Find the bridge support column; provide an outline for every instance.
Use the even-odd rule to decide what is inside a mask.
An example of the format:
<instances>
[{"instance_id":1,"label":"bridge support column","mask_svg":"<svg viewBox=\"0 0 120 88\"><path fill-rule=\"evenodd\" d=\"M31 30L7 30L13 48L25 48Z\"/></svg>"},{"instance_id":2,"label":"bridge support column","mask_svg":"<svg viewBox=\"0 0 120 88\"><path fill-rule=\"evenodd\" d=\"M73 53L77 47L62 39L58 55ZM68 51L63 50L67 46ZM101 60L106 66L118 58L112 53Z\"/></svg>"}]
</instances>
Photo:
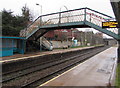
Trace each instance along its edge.
<instances>
[{"instance_id":1,"label":"bridge support column","mask_svg":"<svg viewBox=\"0 0 120 88\"><path fill-rule=\"evenodd\" d=\"M118 40L118 63L120 63L120 40Z\"/></svg>"},{"instance_id":2,"label":"bridge support column","mask_svg":"<svg viewBox=\"0 0 120 88\"><path fill-rule=\"evenodd\" d=\"M40 37L40 51L42 51L42 37Z\"/></svg>"},{"instance_id":3,"label":"bridge support column","mask_svg":"<svg viewBox=\"0 0 120 88\"><path fill-rule=\"evenodd\" d=\"M118 39L118 48L117 52L118 56L118 63L120 63L120 39ZM117 26L119 26L118 31L118 35L120 35L120 25Z\"/></svg>"}]
</instances>

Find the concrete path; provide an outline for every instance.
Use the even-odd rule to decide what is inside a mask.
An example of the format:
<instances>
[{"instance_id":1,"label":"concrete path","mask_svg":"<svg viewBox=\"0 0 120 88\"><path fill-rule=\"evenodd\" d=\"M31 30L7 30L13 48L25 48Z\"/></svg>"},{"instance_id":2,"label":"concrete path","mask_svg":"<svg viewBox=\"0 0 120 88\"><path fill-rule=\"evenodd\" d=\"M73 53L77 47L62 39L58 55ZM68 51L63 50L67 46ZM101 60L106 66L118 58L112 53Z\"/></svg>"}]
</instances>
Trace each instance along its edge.
<instances>
[{"instance_id":1,"label":"concrete path","mask_svg":"<svg viewBox=\"0 0 120 88\"><path fill-rule=\"evenodd\" d=\"M117 59L116 60L117 56L117 47L112 47L92 57L88 60L80 64L66 72L56 77L41 85L39 86L107 86L111 84L112 85L114 85L115 71Z\"/></svg>"}]
</instances>

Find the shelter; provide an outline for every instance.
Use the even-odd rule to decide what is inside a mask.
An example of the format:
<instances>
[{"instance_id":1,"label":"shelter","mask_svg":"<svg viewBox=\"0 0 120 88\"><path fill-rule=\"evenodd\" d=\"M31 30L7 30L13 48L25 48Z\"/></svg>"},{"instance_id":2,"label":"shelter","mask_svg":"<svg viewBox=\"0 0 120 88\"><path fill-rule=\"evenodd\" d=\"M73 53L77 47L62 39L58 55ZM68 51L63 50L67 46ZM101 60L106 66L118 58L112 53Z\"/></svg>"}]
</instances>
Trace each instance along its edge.
<instances>
[{"instance_id":1,"label":"shelter","mask_svg":"<svg viewBox=\"0 0 120 88\"><path fill-rule=\"evenodd\" d=\"M25 50L25 38L21 37L12 37L4 36L0 36L1 43L0 44L0 57L9 56L13 55L15 53L24 54Z\"/></svg>"}]
</instances>

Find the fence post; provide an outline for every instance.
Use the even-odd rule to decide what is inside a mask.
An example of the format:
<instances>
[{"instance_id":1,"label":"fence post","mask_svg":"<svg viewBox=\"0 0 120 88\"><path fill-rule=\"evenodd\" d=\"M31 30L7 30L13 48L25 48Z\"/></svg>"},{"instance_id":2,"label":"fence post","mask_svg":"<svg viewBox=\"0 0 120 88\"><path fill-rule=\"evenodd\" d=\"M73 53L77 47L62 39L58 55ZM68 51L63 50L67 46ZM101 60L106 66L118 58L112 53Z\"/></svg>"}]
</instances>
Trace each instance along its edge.
<instances>
[{"instance_id":1,"label":"fence post","mask_svg":"<svg viewBox=\"0 0 120 88\"><path fill-rule=\"evenodd\" d=\"M62 23L61 22L61 13L59 13L59 23L58 24Z\"/></svg>"},{"instance_id":2,"label":"fence post","mask_svg":"<svg viewBox=\"0 0 120 88\"><path fill-rule=\"evenodd\" d=\"M84 23L86 20L86 9L88 8L85 8L84 11Z\"/></svg>"},{"instance_id":3,"label":"fence post","mask_svg":"<svg viewBox=\"0 0 120 88\"><path fill-rule=\"evenodd\" d=\"M42 17L40 15L40 26L42 26Z\"/></svg>"},{"instance_id":4,"label":"fence post","mask_svg":"<svg viewBox=\"0 0 120 88\"><path fill-rule=\"evenodd\" d=\"M28 31L26 27L25 30L25 36L26 38L28 34L27 31Z\"/></svg>"}]
</instances>

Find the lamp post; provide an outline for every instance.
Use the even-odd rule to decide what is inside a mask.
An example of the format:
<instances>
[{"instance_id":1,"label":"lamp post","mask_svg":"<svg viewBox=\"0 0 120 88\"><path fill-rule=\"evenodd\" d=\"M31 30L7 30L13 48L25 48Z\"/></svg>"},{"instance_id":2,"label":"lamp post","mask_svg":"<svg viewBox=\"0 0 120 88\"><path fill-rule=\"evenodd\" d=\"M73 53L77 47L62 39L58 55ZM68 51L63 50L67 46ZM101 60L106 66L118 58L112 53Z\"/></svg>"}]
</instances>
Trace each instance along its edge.
<instances>
[{"instance_id":1,"label":"lamp post","mask_svg":"<svg viewBox=\"0 0 120 88\"><path fill-rule=\"evenodd\" d=\"M60 15L59 20L59 24L61 21L61 12L60 14L59 17ZM67 6L63 5L64 8L68 11L68 10ZM68 18L69 14L68 12L67 21L68 23L69 21L69 16ZM67 34L67 44L68 42L68 31L66 32ZM60 9L60 13L62 8L62 6ZM69 46L68 44L67 48Z\"/></svg>"},{"instance_id":2,"label":"lamp post","mask_svg":"<svg viewBox=\"0 0 120 88\"><path fill-rule=\"evenodd\" d=\"M42 15L42 5L41 5L37 3L35 4L38 6L40 6L40 15Z\"/></svg>"},{"instance_id":3,"label":"lamp post","mask_svg":"<svg viewBox=\"0 0 120 88\"><path fill-rule=\"evenodd\" d=\"M67 8L65 9L68 10L67 6L63 5L63 7ZM62 6L60 9L60 13L62 8Z\"/></svg>"},{"instance_id":4,"label":"lamp post","mask_svg":"<svg viewBox=\"0 0 120 88\"><path fill-rule=\"evenodd\" d=\"M40 16L42 16L42 5L41 5L37 3L35 4L38 6L40 6ZM42 51L42 37L40 37L40 51ZM42 17L40 17L40 27L42 24Z\"/></svg>"},{"instance_id":5,"label":"lamp post","mask_svg":"<svg viewBox=\"0 0 120 88\"><path fill-rule=\"evenodd\" d=\"M37 3L35 4L38 6L40 6L40 16L42 16L42 5L41 5ZM42 26L42 17L40 17L40 26Z\"/></svg>"},{"instance_id":6,"label":"lamp post","mask_svg":"<svg viewBox=\"0 0 120 88\"><path fill-rule=\"evenodd\" d=\"M64 7L68 11L68 9L67 6L64 5L60 8L60 12L61 12L62 7ZM67 17L67 22L69 22L69 17ZM68 14L69 14L69 13ZM69 16L69 15L68 15Z\"/></svg>"}]
</instances>

